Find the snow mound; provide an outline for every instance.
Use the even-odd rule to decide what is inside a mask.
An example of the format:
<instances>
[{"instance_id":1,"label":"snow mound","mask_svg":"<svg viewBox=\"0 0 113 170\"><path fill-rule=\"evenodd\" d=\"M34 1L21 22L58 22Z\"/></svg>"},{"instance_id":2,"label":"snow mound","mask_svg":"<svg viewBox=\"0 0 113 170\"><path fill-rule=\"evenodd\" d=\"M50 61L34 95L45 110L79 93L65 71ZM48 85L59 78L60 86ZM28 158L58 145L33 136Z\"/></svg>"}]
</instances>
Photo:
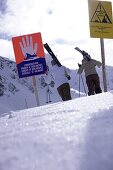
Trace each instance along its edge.
<instances>
[{"instance_id":1,"label":"snow mound","mask_svg":"<svg viewBox=\"0 0 113 170\"><path fill-rule=\"evenodd\" d=\"M113 129L113 92L108 92L92 96L79 98L69 101L56 103L24 110L9 113L5 116L0 118L0 170L93 170L97 169L104 170L112 170L113 168Z\"/></svg>"}]
</instances>

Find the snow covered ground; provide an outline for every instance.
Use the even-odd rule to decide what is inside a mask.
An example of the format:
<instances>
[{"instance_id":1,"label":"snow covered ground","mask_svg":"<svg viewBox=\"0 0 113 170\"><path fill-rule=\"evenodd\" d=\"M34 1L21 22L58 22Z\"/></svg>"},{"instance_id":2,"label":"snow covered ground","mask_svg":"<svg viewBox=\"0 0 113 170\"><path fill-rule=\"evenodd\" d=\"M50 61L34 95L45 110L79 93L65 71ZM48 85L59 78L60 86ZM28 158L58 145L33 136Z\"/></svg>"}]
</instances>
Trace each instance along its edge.
<instances>
[{"instance_id":1,"label":"snow covered ground","mask_svg":"<svg viewBox=\"0 0 113 170\"><path fill-rule=\"evenodd\" d=\"M113 170L113 91L92 96L78 98L70 101L56 103L24 110L13 112L6 113L0 117L0 170Z\"/></svg>"}]
</instances>

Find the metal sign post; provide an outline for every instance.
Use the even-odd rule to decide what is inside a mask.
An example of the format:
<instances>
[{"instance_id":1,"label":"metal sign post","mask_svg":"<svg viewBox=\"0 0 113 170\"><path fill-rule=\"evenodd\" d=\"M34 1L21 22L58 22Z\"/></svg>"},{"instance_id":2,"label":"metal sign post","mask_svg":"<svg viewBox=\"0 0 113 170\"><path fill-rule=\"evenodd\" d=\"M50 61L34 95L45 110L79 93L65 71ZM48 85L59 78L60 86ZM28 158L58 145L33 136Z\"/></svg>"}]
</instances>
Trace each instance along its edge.
<instances>
[{"instance_id":1,"label":"metal sign post","mask_svg":"<svg viewBox=\"0 0 113 170\"><path fill-rule=\"evenodd\" d=\"M33 83L34 91L36 99L37 106L41 106L40 105L39 99L38 92L36 84L36 80L35 76L32 76Z\"/></svg>"},{"instance_id":2,"label":"metal sign post","mask_svg":"<svg viewBox=\"0 0 113 170\"><path fill-rule=\"evenodd\" d=\"M106 74L105 61L105 57L104 46L104 42L103 38L100 38L101 54L102 63L102 67L103 78L104 92L107 92L107 85Z\"/></svg>"}]
</instances>

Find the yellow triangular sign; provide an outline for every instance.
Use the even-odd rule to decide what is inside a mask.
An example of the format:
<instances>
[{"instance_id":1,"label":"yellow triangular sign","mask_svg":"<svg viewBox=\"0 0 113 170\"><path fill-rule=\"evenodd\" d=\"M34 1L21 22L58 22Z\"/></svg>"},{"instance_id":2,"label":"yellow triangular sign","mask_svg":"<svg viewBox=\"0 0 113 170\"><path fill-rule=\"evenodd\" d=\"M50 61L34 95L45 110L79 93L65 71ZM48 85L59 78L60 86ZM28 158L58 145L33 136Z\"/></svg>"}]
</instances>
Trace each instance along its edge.
<instances>
[{"instance_id":1,"label":"yellow triangular sign","mask_svg":"<svg viewBox=\"0 0 113 170\"><path fill-rule=\"evenodd\" d=\"M102 4L101 3L100 1L93 15L93 17L92 17L90 22L102 23L106 23L111 24L112 23L109 17Z\"/></svg>"}]
</instances>

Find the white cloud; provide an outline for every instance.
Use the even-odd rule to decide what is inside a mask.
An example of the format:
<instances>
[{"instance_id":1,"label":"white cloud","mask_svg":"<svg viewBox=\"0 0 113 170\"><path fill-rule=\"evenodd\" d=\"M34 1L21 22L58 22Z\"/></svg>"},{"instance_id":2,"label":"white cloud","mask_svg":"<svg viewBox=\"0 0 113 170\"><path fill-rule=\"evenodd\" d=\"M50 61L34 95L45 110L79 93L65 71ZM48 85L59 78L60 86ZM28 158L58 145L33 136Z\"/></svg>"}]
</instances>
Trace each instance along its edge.
<instances>
[{"instance_id":1,"label":"white cloud","mask_svg":"<svg viewBox=\"0 0 113 170\"><path fill-rule=\"evenodd\" d=\"M68 39L73 37L73 31L78 38L78 31L80 30L80 34L79 35L82 36L84 32L83 30L82 32L82 25L84 25L85 16L87 16L87 4L88 3L83 0L77 2L74 0L66 0L68 1L60 0L46 0L48 1L42 0L32 0L34 1L28 0L15 0L17 1L12 0L8 0L8 10L9 12L5 14L3 20L1 20L2 22L2 27L0 28L0 32L4 31L12 35L15 34L22 34L34 32L42 32L44 35L44 40L46 36L48 39L60 37L64 37ZM85 31L87 27L84 26ZM80 14L82 13L83 15Z\"/></svg>"},{"instance_id":2,"label":"white cloud","mask_svg":"<svg viewBox=\"0 0 113 170\"><path fill-rule=\"evenodd\" d=\"M80 54L73 50L75 46L79 46L80 48L90 52L93 57L97 59L101 60L100 53L100 43L99 39L94 39L90 38L89 29L89 24L88 7L87 0L44 0L7 0L7 4L3 4L8 7L5 14L0 18L0 33L9 35L12 37L30 33L41 32L42 34L43 43L48 42L54 51L62 62L67 65L70 63L69 66L74 68L73 60L73 56L77 55L76 56L76 60L74 59L75 63L79 62L80 56L79 58ZM1 46L4 47L1 51L0 55L4 54L4 55L9 57L13 54L12 51L11 42L7 41L5 44L3 40L2 44L0 41ZM106 60L106 64L113 65L112 56L112 49L111 40L107 40L107 43L105 49L109 56ZM4 50L6 47L9 51ZM11 44L9 46L8 48L8 44Z\"/></svg>"},{"instance_id":3,"label":"white cloud","mask_svg":"<svg viewBox=\"0 0 113 170\"><path fill-rule=\"evenodd\" d=\"M0 39L0 56L6 57L12 59L14 62L15 59L13 49L12 42L7 40Z\"/></svg>"}]
</instances>

